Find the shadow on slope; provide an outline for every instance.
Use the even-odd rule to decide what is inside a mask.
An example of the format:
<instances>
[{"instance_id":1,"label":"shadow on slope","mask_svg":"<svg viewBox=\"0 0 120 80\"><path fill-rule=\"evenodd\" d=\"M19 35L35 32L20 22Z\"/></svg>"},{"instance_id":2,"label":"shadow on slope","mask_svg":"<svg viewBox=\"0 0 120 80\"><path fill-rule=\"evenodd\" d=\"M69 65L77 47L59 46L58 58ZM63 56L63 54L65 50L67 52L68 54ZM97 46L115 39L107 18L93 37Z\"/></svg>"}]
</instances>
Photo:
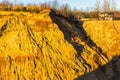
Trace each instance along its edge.
<instances>
[{"instance_id":1,"label":"shadow on slope","mask_svg":"<svg viewBox=\"0 0 120 80\"><path fill-rule=\"evenodd\" d=\"M85 45L87 45L99 55L104 55L100 57L103 59L107 64L107 62L103 57L103 56L108 60L107 56L103 53L102 49L95 44L94 42L89 36L85 30L84 31L83 24L84 22L82 21L74 20L63 16L55 13L54 11L51 11L50 16L53 22L57 24L60 30L63 32L65 40L66 40L71 44L73 45L74 49L76 49L78 55L76 56L82 58L84 60L81 56L81 52L83 52L84 46L83 44L79 44L76 42L75 42L71 40L76 38L74 37L78 37Z\"/></svg>"},{"instance_id":2,"label":"shadow on slope","mask_svg":"<svg viewBox=\"0 0 120 80\"><path fill-rule=\"evenodd\" d=\"M120 80L120 56L117 56L113 57L113 58L110 62L103 66L98 68L98 69L95 70L89 73L84 74L86 75L81 76L74 80Z\"/></svg>"}]
</instances>

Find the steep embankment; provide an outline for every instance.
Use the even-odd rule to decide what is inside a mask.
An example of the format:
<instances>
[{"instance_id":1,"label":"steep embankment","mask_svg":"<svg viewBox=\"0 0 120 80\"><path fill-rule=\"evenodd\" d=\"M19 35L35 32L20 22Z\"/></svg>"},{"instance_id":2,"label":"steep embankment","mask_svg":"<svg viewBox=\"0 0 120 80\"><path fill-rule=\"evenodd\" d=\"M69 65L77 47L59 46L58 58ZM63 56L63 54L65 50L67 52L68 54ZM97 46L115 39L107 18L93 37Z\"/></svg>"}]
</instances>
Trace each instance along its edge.
<instances>
[{"instance_id":1,"label":"steep embankment","mask_svg":"<svg viewBox=\"0 0 120 80\"><path fill-rule=\"evenodd\" d=\"M43 10L45 11L41 11L39 14L29 13L14 13L14 12L9 14L1 15L0 24L0 79L3 80L7 80L11 79L16 80L71 80L75 79L79 76L92 71L98 68L99 67L104 65L110 61L104 52L103 50L102 52L101 45L99 48L96 44L87 33L84 29L81 24L83 23L79 22L75 22L55 14L49 10Z\"/></svg>"},{"instance_id":2,"label":"steep embankment","mask_svg":"<svg viewBox=\"0 0 120 80\"><path fill-rule=\"evenodd\" d=\"M84 28L91 38L98 46L102 48L102 50L106 53L110 60L111 59L112 59L113 56L120 55L120 21L86 21L83 25Z\"/></svg>"},{"instance_id":3,"label":"steep embankment","mask_svg":"<svg viewBox=\"0 0 120 80\"><path fill-rule=\"evenodd\" d=\"M85 30L92 40L100 47L101 47L101 48L105 54L106 54L110 61L105 65L91 72L79 77L79 78L76 79L79 80L120 80L120 55L119 57L120 53L120 21L88 21L84 22L83 26Z\"/></svg>"}]
</instances>

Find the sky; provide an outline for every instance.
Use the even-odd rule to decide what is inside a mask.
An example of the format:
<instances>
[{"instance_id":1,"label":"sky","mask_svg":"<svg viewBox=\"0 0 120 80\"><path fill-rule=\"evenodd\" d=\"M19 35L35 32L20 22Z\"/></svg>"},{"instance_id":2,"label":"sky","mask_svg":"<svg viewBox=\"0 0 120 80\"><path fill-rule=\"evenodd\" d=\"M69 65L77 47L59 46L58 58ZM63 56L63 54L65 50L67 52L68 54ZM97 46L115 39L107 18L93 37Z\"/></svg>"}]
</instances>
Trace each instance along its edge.
<instances>
[{"instance_id":1,"label":"sky","mask_svg":"<svg viewBox=\"0 0 120 80\"><path fill-rule=\"evenodd\" d=\"M75 8L79 10L82 10L80 9L85 10L90 10L94 9L95 4L96 0L56 0L58 1L60 5L65 4L66 4L66 3L70 5L70 8L74 9ZM37 4L46 2L50 2L51 1L51 2L55 0L7 0L8 1L13 3L14 5L15 1L17 2L15 3L22 3L26 5L27 4L35 4L33 3ZM120 10L120 6L119 3L120 5L120 0L115 0L116 6L117 9ZM100 0L101 4L103 0ZM1 3L2 0L0 0Z\"/></svg>"}]
</instances>

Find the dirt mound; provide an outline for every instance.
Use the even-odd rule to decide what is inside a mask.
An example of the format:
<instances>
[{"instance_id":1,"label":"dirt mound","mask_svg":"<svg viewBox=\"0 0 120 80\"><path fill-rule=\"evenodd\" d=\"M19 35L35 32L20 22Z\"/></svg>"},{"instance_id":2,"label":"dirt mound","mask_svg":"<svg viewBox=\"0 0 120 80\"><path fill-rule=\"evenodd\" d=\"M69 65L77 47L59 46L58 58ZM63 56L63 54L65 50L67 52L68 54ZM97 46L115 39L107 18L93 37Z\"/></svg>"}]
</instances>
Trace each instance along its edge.
<instances>
[{"instance_id":1,"label":"dirt mound","mask_svg":"<svg viewBox=\"0 0 120 80\"><path fill-rule=\"evenodd\" d=\"M3 80L7 80L11 79L16 80L71 80L75 79L79 76L92 71L98 68L99 67L104 65L110 61L106 54L102 50L100 46L99 48L96 44L90 37L87 33L82 26L82 22L77 21L79 22L72 21L64 17L60 17L60 16L55 14L49 10L46 10L42 11L38 14L23 13L17 14L11 13L14 15L7 15L1 18L0 21L0 51L0 79Z\"/></svg>"}]
</instances>

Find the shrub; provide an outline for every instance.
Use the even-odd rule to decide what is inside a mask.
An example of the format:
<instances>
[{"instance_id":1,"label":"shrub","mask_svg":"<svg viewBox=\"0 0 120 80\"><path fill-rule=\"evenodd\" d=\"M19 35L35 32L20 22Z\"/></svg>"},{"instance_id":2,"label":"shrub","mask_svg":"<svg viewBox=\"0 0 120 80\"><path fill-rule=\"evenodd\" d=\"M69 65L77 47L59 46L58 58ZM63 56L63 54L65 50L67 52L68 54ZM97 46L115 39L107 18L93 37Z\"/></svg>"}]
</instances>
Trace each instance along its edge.
<instances>
[{"instance_id":1,"label":"shrub","mask_svg":"<svg viewBox=\"0 0 120 80\"><path fill-rule=\"evenodd\" d=\"M21 11L21 9L19 8L17 8L13 11Z\"/></svg>"},{"instance_id":2,"label":"shrub","mask_svg":"<svg viewBox=\"0 0 120 80\"><path fill-rule=\"evenodd\" d=\"M24 12L28 11L27 10L26 7L23 7L22 10Z\"/></svg>"},{"instance_id":3,"label":"shrub","mask_svg":"<svg viewBox=\"0 0 120 80\"><path fill-rule=\"evenodd\" d=\"M70 14L69 16L68 14L68 18L73 19L76 17L72 14Z\"/></svg>"},{"instance_id":4,"label":"shrub","mask_svg":"<svg viewBox=\"0 0 120 80\"><path fill-rule=\"evenodd\" d=\"M4 8L4 11L11 11L11 8Z\"/></svg>"},{"instance_id":5,"label":"shrub","mask_svg":"<svg viewBox=\"0 0 120 80\"><path fill-rule=\"evenodd\" d=\"M40 12L39 8L36 8L30 11L32 13L39 13Z\"/></svg>"}]
</instances>

